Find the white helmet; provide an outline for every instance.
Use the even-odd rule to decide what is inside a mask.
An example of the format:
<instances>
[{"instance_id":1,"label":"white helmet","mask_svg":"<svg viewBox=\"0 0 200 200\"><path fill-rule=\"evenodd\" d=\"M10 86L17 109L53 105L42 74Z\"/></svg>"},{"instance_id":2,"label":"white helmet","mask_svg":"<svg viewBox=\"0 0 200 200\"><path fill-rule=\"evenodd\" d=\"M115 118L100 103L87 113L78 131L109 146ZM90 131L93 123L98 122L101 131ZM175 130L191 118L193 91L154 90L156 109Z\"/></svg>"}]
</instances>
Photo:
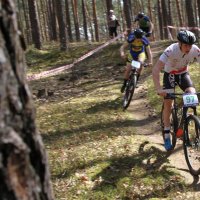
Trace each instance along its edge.
<instances>
[{"instance_id":1,"label":"white helmet","mask_svg":"<svg viewBox=\"0 0 200 200\"><path fill-rule=\"evenodd\" d=\"M112 10L110 10L110 13L114 13L114 11Z\"/></svg>"}]
</instances>

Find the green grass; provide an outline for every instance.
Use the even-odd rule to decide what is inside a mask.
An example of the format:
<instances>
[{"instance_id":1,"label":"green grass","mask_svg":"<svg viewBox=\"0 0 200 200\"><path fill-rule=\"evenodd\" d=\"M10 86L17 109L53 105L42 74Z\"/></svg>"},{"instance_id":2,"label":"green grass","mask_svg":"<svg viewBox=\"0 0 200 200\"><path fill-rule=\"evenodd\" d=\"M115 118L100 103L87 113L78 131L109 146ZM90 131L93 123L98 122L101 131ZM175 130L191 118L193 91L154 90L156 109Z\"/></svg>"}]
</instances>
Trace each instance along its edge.
<instances>
[{"instance_id":1,"label":"green grass","mask_svg":"<svg viewBox=\"0 0 200 200\"><path fill-rule=\"evenodd\" d=\"M101 52L84 61L75 67L75 72L79 77L72 82L73 71L70 71L66 74L31 82L30 86L35 96L40 88L45 88L54 92L53 96L40 99L35 98L35 105L37 109L37 123L39 130L42 135L49 157L49 162L54 193L56 200L72 200L76 199L81 200L111 200L120 199L124 200L133 199L172 199L179 191L179 195L188 190L192 191L193 189L185 184L182 178L173 167L169 165L168 155L164 153L157 147L147 142L148 138L137 134L136 129L134 125L135 121L131 113L122 111L121 104L121 95L119 91L122 81L123 63L119 57L119 44L113 44ZM28 63L32 63L28 70L29 73L35 72L48 69L50 63L54 66L58 64L58 59L62 54L66 59L69 55L65 55L52 47L50 50L28 52L29 59ZM149 76L147 84L149 85L148 95L153 105L159 110L158 102L160 101L154 90L152 83L151 76ZM62 60L63 64L71 59L71 58ZM80 50L81 53L86 50ZM48 60L52 59L52 63Z\"/></svg>"}]
</instances>

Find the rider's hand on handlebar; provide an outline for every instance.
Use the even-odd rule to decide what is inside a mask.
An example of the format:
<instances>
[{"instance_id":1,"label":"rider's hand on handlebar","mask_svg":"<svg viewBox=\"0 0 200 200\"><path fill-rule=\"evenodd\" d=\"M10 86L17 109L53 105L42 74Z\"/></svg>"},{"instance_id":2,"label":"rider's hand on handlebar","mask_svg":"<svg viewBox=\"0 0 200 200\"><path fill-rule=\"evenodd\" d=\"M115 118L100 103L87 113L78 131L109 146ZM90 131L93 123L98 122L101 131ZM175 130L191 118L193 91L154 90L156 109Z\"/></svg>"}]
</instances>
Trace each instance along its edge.
<instances>
[{"instance_id":1,"label":"rider's hand on handlebar","mask_svg":"<svg viewBox=\"0 0 200 200\"><path fill-rule=\"evenodd\" d=\"M149 33L146 33L146 37L150 37L152 33L151 32L147 32Z\"/></svg>"},{"instance_id":2,"label":"rider's hand on handlebar","mask_svg":"<svg viewBox=\"0 0 200 200\"><path fill-rule=\"evenodd\" d=\"M148 63L149 68L150 67L153 67L153 64L152 63Z\"/></svg>"},{"instance_id":3,"label":"rider's hand on handlebar","mask_svg":"<svg viewBox=\"0 0 200 200\"><path fill-rule=\"evenodd\" d=\"M167 95L166 91L162 89L158 89L157 92L158 95L165 97Z\"/></svg>"},{"instance_id":4,"label":"rider's hand on handlebar","mask_svg":"<svg viewBox=\"0 0 200 200\"><path fill-rule=\"evenodd\" d=\"M124 52L121 52L121 57L124 59L126 59L126 56Z\"/></svg>"}]
</instances>

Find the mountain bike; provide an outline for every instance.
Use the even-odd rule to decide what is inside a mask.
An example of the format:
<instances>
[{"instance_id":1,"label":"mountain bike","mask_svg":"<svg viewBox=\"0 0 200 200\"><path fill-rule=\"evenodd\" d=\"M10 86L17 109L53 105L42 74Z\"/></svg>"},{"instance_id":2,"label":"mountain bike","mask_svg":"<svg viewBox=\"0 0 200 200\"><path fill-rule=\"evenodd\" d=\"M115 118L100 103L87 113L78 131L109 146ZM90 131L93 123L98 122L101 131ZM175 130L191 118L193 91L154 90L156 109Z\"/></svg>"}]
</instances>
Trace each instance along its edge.
<instances>
[{"instance_id":1,"label":"mountain bike","mask_svg":"<svg viewBox=\"0 0 200 200\"><path fill-rule=\"evenodd\" d=\"M186 163L187 163L190 173L195 176L200 175L200 120L197 116L197 105L199 105L198 97L197 97L200 93L193 94L187 93L169 93L168 95L174 99L174 102L171 111L170 124L171 122L171 129L170 131L172 143L172 148L173 150L176 144L177 138L182 138L183 142L183 146ZM161 122L163 138L164 140L163 119L163 108L162 106L161 117ZM178 105L177 100L178 96L183 98L182 99L182 106Z\"/></svg>"},{"instance_id":2,"label":"mountain bike","mask_svg":"<svg viewBox=\"0 0 200 200\"><path fill-rule=\"evenodd\" d=\"M131 68L132 66L131 72L129 76L129 79L127 81L124 94L123 99L123 110L127 109L130 104L131 101L137 84L138 70L139 68L140 70L141 64L141 63L137 61L133 60L131 63ZM143 64L144 67L148 67L147 66L146 62L145 64Z\"/></svg>"}]
</instances>

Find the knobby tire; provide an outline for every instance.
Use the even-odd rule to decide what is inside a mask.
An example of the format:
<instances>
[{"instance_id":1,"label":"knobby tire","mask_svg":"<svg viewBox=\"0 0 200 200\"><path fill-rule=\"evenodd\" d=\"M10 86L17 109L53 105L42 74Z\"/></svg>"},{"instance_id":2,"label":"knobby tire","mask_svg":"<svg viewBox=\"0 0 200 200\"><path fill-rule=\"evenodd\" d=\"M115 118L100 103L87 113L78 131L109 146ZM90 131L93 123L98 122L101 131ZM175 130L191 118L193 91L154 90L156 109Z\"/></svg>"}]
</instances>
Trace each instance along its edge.
<instances>
[{"instance_id":1,"label":"knobby tire","mask_svg":"<svg viewBox=\"0 0 200 200\"><path fill-rule=\"evenodd\" d=\"M125 89L125 93L123 99L123 108L124 110L127 109L130 104L130 103L132 99L132 97L134 93L136 85L137 79L137 78L136 74L132 74L134 75L130 78L128 85L127 83L127 87Z\"/></svg>"},{"instance_id":2,"label":"knobby tire","mask_svg":"<svg viewBox=\"0 0 200 200\"><path fill-rule=\"evenodd\" d=\"M189 115L186 119L184 135L183 140L183 145L186 162L188 166L190 173L195 176L200 175L200 122L199 118L195 115Z\"/></svg>"}]
</instances>

